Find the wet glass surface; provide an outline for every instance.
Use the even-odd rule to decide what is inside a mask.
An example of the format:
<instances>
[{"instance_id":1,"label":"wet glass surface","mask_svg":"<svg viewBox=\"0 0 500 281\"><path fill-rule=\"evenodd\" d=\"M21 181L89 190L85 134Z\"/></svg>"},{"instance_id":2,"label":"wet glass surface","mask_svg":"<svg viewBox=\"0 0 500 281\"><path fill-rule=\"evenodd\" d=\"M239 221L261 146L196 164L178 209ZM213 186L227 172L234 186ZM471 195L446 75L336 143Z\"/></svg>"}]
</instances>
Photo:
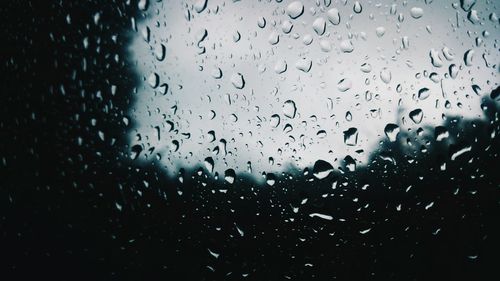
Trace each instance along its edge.
<instances>
[{"instance_id":1,"label":"wet glass surface","mask_svg":"<svg viewBox=\"0 0 500 281\"><path fill-rule=\"evenodd\" d=\"M0 162L0 216L2 255L1 271L15 281L35 276L60 280L77 279L266 280L496 280L499 248L500 181L498 176L499 90L499 4L494 1L449 1L239 0L214 1L119 0L115 1L8 1L3 4L2 82Z\"/></svg>"}]
</instances>

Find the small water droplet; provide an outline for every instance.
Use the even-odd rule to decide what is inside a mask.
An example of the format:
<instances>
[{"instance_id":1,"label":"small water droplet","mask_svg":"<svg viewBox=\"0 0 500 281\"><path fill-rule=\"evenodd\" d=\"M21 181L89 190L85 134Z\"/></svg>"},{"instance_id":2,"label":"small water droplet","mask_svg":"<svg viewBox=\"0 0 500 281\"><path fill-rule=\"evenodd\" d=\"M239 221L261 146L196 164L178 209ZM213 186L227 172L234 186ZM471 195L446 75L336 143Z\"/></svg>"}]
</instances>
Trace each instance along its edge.
<instances>
[{"instance_id":1,"label":"small water droplet","mask_svg":"<svg viewBox=\"0 0 500 281\"><path fill-rule=\"evenodd\" d=\"M338 82L337 87L340 92L345 92L351 89L352 87L352 82L351 80L347 78L343 78Z\"/></svg>"},{"instance_id":2,"label":"small water droplet","mask_svg":"<svg viewBox=\"0 0 500 281\"><path fill-rule=\"evenodd\" d=\"M410 10L410 14L414 19L418 19L422 17L424 13L423 9L419 7L412 7Z\"/></svg>"},{"instance_id":3,"label":"small water droplet","mask_svg":"<svg viewBox=\"0 0 500 281\"><path fill-rule=\"evenodd\" d=\"M239 89L243 89L245 85L245 81L243 75L240 73L236 73L231 76L231 82L235 88Z\"/></svg>"}]
</instances>

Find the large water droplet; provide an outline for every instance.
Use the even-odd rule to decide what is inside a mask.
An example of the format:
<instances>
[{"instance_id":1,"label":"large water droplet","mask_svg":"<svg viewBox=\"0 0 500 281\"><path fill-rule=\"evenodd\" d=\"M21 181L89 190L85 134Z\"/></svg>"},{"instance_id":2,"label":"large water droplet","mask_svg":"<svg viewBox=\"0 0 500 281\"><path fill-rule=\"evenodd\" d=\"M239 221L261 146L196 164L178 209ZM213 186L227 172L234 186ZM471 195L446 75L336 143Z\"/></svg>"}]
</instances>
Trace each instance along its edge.
<instances>
[{"instance_id":1,"label":"large water droplet","mask_svg":"<svg viewBox=\"0 0 500 281\"><path fill-rule=\"evenodd\" d=\"M476 0L460 0L461 7L465 12L469 12L472 7L476 4Z\"/></svg>"},{"instance_id":2,"label":"large water droplet","mask_svg":"<svg viewBox=\"0 0 500 281\"><path fill-rule=\"evenodd\" d=\"M357 144L358 138L358 132L357 128L352 127L347 130L343 132L344 136L344 143L349 146L354 146Z\"/></svg>"},{"instance_id":3,"label":"large water droplet","mask_svg":"<svg viewBox=\"0 0 500 281\"><path fill-rule=\"evenodd\" d=\"M296 112L296 106L295 102L291 100L288 100L284 102L283 107L283 112L286 117L291 118L295 118Z\"/></svg>"},{"instance_id":4,"label":"large water droplet","mask_svg":"<svg viewBox=\"0 0 500 281\"><path fill-rule=\"evenodd\" d=\"M214 161L212 157L207 157L206 159L205 157L204 163L207 170L211 173L213 172L214 166Z\"/></svg>"},{"instance_id":5,"label":"large water droplet","mask_svg":"<svg viewBox=\"0 0 500 281\"><path fill-rule=\"evenodd\" d=\"M201 13L207 6L207 4L208 0L197 0L194 5L194 8L197 13Z\"/></svg>"},{"instance_id":6,"label":"large water droplet","mask_svg":"<svg viewBox=\"0 0 500 281\"><path fill-rule=\"evenodd\" d=\"M414 7L410 9L410 14L413 18L418 19L422 17L424 13L423 9L419 7Z\"/></svg>"},{"instance_id":7,"label":"large water droplet","mask_svg":"<svg viewBox=\"0 0 500 281\"><path fill-rule=\"evenodd\" d=\"M284 73L287 69L287 64L285 60L278 60L275 65L274 67L274 71L278 74Z\"/></svg>"},{"instance_id":8,"label":"large water droplet","mask_svg":"<svg viewBox=\"0 0 500 281\"><path fill-rule=\"evenodd\" d=\"M353 9L354 12L359 14L360 13L362 12L362 7L360 3L358 2L360 1L356 1L354 4Z\"/></svg>"},{"instance_id":9,"label":"large water droplet","mask_svg":"<svg viewBox=\"0 0 500 281\"><path fill-rule=\"evenodd\" d=\"M333 171L333 167L329 162L322 160L317 160L314 165L313 170L313 175L318 179L323 179L329 176Z\"/></svg>"},{"instance_id":10,"label":"large water droplet","mask_svg":"<svg viewBox=\"0 0 500 281\"><path fill-rule=\"evenodd\" d=\"M306 73L309 72L312 66L312 62L311 60L306 58L302 58L297 61L295 65L297 69L302 71Z\"/></svg>"},{"instance_id":11,"label":"large water droplet","mask_svg":"<svg viewBox=\"0 0 500 281\"><path fill-rule=\"evenodd\" d=\"M340 15L338 9L334 8L328 10L327 15L328 19L333 25L337 25L339 24L341 19L340 20Z\"/></svg>"},{"instance_id":12,"label":"large water droplet","mask_svg":"<svg viewBox=\"0 0 500 281\"><path fill-rule=\"evenodd\" d=\"M235 180L236 174L234 170L232 169L227 169L225 172L224 177L225 181L229 183L229 184L233 184Z\"/></svg>"},{"instance_id":13,"label":"large water droplet","mask_svg":"<svg viewBox=\"0 0 500 281\"><path fill-rule=\"evenodd\" d=\"M322 35L325 33L326 27L326 21L324 18L320 17L320 18L315 19L312 25L314 30L318 35Z\"/></svg>"},{"instance_id":14,"label":"large water droplet","mask_svg":"<svg viewBox=\"0 0 500 281\"><path fill-rule=\"evenodd\" d=\"M391 142L397 141L396 140L398 133L399 135L400 130L399 126L395 124L391 123L390 123L386 125L384 129L385 134L389 140Z\"/></svg>"},{"instance_id":15,"label":"large water droplet","mask_svg":"<svg viewBox=\"0 0 500 281\"><path fill-rule=\"evenodd\" d=\"M421 88L418 92L418 99L423 100L427 99L430 95L430 90L428 88L424 87L425 88Z\"/></svg>"},{"instance_id":16,"label":"large water droplet","mask_svg":"<svg viewBox=\"0 0 500 281\"><path fill-rule=\"evenodd\" d=\"M299 1L294 1L287 6L286 11L290 18L295 19L299 17L303 14L304 10L304 8L303 4Z\"/></svg>"},{"instance_id":17,"label":"large water droplet","mask_svg":"<svg viewBox=\"0 0 500 281\"><path fill-rule=\"evenodd\" d=\"M354 159L349 155L347 155L344 159L344 163L347 170L351 172L354 172L356 168L356 163Z\"/></svg>"}]
</instances>

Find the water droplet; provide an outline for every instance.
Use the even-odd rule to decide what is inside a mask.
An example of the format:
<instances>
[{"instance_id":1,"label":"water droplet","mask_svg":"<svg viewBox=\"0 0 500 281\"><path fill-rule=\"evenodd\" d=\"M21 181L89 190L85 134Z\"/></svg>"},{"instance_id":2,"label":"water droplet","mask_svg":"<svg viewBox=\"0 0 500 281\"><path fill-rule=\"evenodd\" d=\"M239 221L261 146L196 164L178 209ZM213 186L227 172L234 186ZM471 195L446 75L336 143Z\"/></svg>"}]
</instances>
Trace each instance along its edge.
<instances>
[{"instance_id":1,"label":"water droplet","mask_svg":"<svg viewBox=\"0 0 500 281\"><path fill-rule=\"evenodd\" d=\"M431 62L434 67L441 67L443 64L443 62L440 56L439 52L434 49L431 49L429 53L430 59L431 57Z\"/></svg>"},{"instance_id":2,"label":"water droplet","mask_svg":"<svg viewBox=\"0 0 500 281\"><path fill-rule=\"evenodd\" d=\"M311 217L316 217L327 220L333 220L333 217L328 215L317 213L312 213L308 215Z\"/></svg>"},{"instance_id":3,"label":"water droplet","mask_svg":"<svg viewBox=\"0 0 500 281\"><path fill-rule=\"evenodd\" d=\"M323 179L329 176L333 171L333 167L330 163L323 160L317 160L314 165L313 170L313 175L318 179Z\"/></svg>"},{"instance_id":4,"label":"water droplet","mask_svg":"<svg viewBox=\"0 0 500 281\"><path fill-rule=\"evenodd\" d=\"M481 95L481 90L480 86L479 86L475 84L474 84L471 86L475 94L479 96Z\"/></svg>"},{"instance_id":5,"label":"water droplet","mask_svg":"<svg viewBox=\"0 0 500 281\"><path fill-rule=\"evenodd\" d=\"M439 78L439 74L435 73L437 72L432 72L429 76L429 78L432 82L437 83L439 83L440 79Z\"/></svg>"},{"instance_id":6,"label":"water droplet","mask_svg":"<svg viewBox=\"0 0 500 281\"><path fill-rule=\"evenodd\" d=\"M153 74L152 72L148 78L148 82L151 87L154 88L158 87L160 78L158 74L153 72Z\"/></svg>"},{"instance_id":7,"label":"water droplet","mask_svg":"<svg viewBox=\"0 0 500 281\"><path fill-rule=\"evenodd\" d=\"M327 135L326 131L324 130L319 130L316 135L321 139L326 137Z\"/></svg>"},{"instance_id":8,"label":"water droplet","mask_svg":"<svg viewBox=\"0 0 500 281\"><path fill-rule=\"evenodd\" d=\"M469 145L465 145L461 146L454 146L450 147L450 159L453 161L459 157L460 156L472 150L472 147Z\"/></svg>"},{"instance_id":9,"label":"water droplet","mask_svg":"<svg viewBox=\"0 0 500 281\"><path fill-rule=\"evenodd\" d=\"M313 42L313 38L312 35L308 34L305 34L303 37L303 42L305 45L309 45Z\"/></svg>"},{"instance_id":10,"label":"water droplet","mask_svg":"<svg viewBox=\"0 0 500 281\"><path fill-rule=\"evenodd\" d=\"M359 233L363 235L366 234L371 231L371 228L366 228L368 229L360 230Z\"/></svg>"},{"instance_id":11,"label":"water droplet","mask_svg":"<svg viewBox=\"0 0 500 281\"><path fill-rule=\"evenodd\" d=\"M284 20L286 21L283 21L281 28L282 28L283 33L287 34L290 33L293 27L293 25L291 21L287 20Z\"/></svg>"},{"instance_id":12,"label":"water droplet","mask_svg":"<svg viewBox=\"0 0 500 281\"><path fill-rule=\"evenodd\" d=\"M143 150L142 146L137 144L138 145L135 145L131 147L131 151L130 158L133 160L137 159L142 151Z\"/></svg>"},{"instance_id":13,"label":"water droplet","mask_svg":"<svg viewBox=\"0 0 500 281\"><path fill-rule=\"evenodd\" d=\"M233 40L235 43L239 41L240 41L241 37L241 35L237 30L233 35Z\"/></svg>"},{"instance_id":14,"label":"water droplet","mask_svg":"<svg viewBox=\"0 0 500 281\"><path fill-rule=\"evenodd\" d=\"M386 30L385 27L379 26L381 27L377 27L376 29L376 33L377 37L381 37L385 34Z\"/></svg>"},{"instance_id":15,"label":"water droplet","mask_svg":"<svg viewBox=\"0 0 500 281\"><path fill-rule=\"evenodd\" d=\"M270 125L274 128L278 127L280 123L280 116L277 114L273 114L270 119Z\"/></svg>"},{"instance_id":16,"label":"water droplet","mask_svg":"<svg viewBox=\"0 0 500 281\"><path fill-rule=\"evenodd\" d=\"M175 140L172 140L170 147L173 152L177 152L179 149L180 145L179 141Z\"/></svg>"},{"instance_id":17,"label":"water droplet","mask_svg":"<svg viewBox=\"0 0 500 281\"><path fill-rule=\"evenodd\" d=\"M236 73L231 76L231 82L235 88L239 89L243 89L245 85L245 81L243 75L240 73Z\"/></svg>"},{"instance_id":18,"label":"water droplet","mask_svg":"<svg viewBox=\"0 0 500 281\"><path fill-rule=\"evenodd\" d=\"M273 31L273 33L272 31L268 38L268 42L272 45L276 45L279 41L279 34L277 32Z\"/></svg>"},{"instance_id":19,"label":"water droplet","mask_svg":"<svg viewBox=\"0 0 500 281\"><path fill-rule=\"evenodd\" d=\"M362 12L362 7L360 3L358 2L360 1L356 1L354 4L353 9L354 12L359 14L360 13Z\"/></svg>"},{"instance_id":20,"label":"water droplet","mask_svg":"<svg viewBox=\"0 0 500 281\"><path fill-rule=\"evenodd\" d=\"M371 72L372 68L371 64L367 63L363 63L361 66L361 68L360 68L362 72L367 73Z\"/></svg>"},{"instance_id":21,"label":"water droplet","mask_svg":"<svg viewBox=\"0 0 500 281\"><path fill-rule=\"evenodd\" d=\"M278 74L284 73L287 69L287 64L285 60L280 60L278 61L277 61L274 67L274 71Z\"/></svg>"},{"instance_id":22,"label":"water droplet","mask_svg":"<svg viewBox=\"0 0 500 281\"><path fill-rule=\"evenodd\" d=\"M288 100L284 102L283 107L283 112L286 117L291 118L295 118L296 112L296 106L295 102L291 100Z\"/></svg>"},{"instance_id":23,"label":"water droplet","mask_svg":"<svg viewBox=\"0 0 500 281\"><path fill-rule=\"evenodd\" d=\"M197 13L201 13L207 6L207 4L208 0L197 0L194 5L194 8Z\"/></svg>"},{"instance_id":24,"label":"water droplet","mask_svg":"<svg viewBox=\"0 0 500 281\"><path fill-rule=\"evenodd\" d=\"M290 18L295 19L299 17L303 14L304 10L304 8L303 4L299 1L294 1L287 6L286 11Z\"/></svg>"},{"instance_id":25,"label":"water droplet","mask_svg":"<svg viewBox=\"0 0 500 281\"><path fill-rule=\"evenodd\" d=\"M266 19L263 17L259 17L257 24L258 24L258 27L263 28L266 26Z\"/></svg>"},{"instance_id":26,"label":"water droplet","mask_svg":"<svg viewBox=\"0 0 500 281\"><path fill-rule=\"evenodd\" d=\"M320 17L316 19L315 19L312 25L314 30L318 35L322 35L325 33L326 27L326 21L324 18Z\"/></svg>"},{"instance_id":27,"label":"water droplet","mask_svg":"<svg viewBox=\"0 0 500 281\"><path fill-rule=\"evenodd\" d=\"M352 88L352 82L351 80L347 78L344 78L340 80L337 85L338 90L342 92L345 92Z\"/></svg>"},{"instance_id":28,"label":"water droplet","mask_svg":"<svg viewBox=\"0 0 500 281\"><path fill-rule=\"evenodd\" d=\"M449 48L445 46L445 47L442 48L442 52L446 60L451 61L454 59L454 56Z\"/></svg>"},{"instance_id":29,"label":"water droplet","mask_svg":"<svg viewBox=\"0 0 500 281\"><path fill-rule=\"evenodd\" d=\"M345 53L350 53L354 50L354 46L353 46L351 41L349 40L342 40L340 44L340 50Z\"/></svg>"},{"instance_id":30,"label":"water droplet","mask_svg":"<svg viewBox=\"0 0 500 281\"><path fill-rule=\"evenodd\" d=\"M449 137L449 133L445 126L438 126L436 127L435 128L435 139L436 141L440 141L444 140L444 139Z\"/></svg>"},{"instance_id":31,"label":"water droplet","mask_svg":"<svg viewBox=\"0 0 500 281\"><path fill-rule=\"evenodd\" d=\"M419 7L414 7L410 9L410 14L413 18L418 19L422 17L424 13L423 9Z\"/></svg>"},{"instance_id":32,"label":"water droplet","mask_svg":"<svg viewBox=\"0 0 500 281\"><path fill-rule=\"evenodd\" d=\"M206 159L205 157L204 163L207 170L211 173L213 172L214 166L214 161L212 157L207 157Z\"/></svg>"},{"instance_id":33,"label":"water droplet","mask_svg":"<svg viewBox=\"0 0 500 281\"><path fill-rule=\"evenodd\" d=\"M391 72L386 68L383 68L380 73L380 77L383 82L387 84L390 83L392 76Z\"/></svg>"},{"instance_id":34,"label":"water droplet","mask_svg":"<svg viewBox=\"0 0 500 281\"><path fill-rule=\"evenodd\" d=\"M358 132L357 128L352 127L347 130L343 132L344 136L344 143L349 146L354 146L357 144L358 138Z\"/></svg>"},{"instance_id":35,"label":"water droplet","mask_svg":"<svg viewBox=\"0 0 500 281\"><path fill-rule=\"evenodd\" d=\"M352 121L352 115L350 111L347 111L345 117L346 121L350 121L348 122Z\"/></svg>"},{"instance_id":36,"label":"water droplet","mask_svg":"<svg viewBox=\"0 0 500 281\"><path fill-rule=\"evenodd\" d=\"M326 40L327 39L322 39L321 41L320 39L319 45L320 43L320 47L323 52L330 52L332 48L331 45L330 41Z\"/></svg>"},{"instance_id":37,"label":"water droplet","mask_svg":"<svg viewBox=\"0 0 500 281\"><path fill-rule=\"evenodd\" d=\"M218 79L222 78L223 74L222 75L222 70L218 67L213 67L211 72L211 76L216 79Z\"/></svg>"},{"instance_id":38,"label":"water droplet","mask_svg":"<svg viewBox=\"0 0 500 281\"><path fill-rule=\"evenodd\" d=\"M470 49L466 51L464 55L464 62L466 66L472 66L473 62L474 54L474 50Z\"/></svg>"},{"instance_id":39,"label":"water droplet","mask_svg":"<svg viewBox=\"0 0 500 281\"><path fill-rule=\"evenodd\" d=\"M390 123L386 125L384 129L385 134L389 140L391 142L395 142L398 134L399 134L400 130L399 126L395 124L391 123Z\"/></svg>"},{"instance_id":40,"label":"water droplet","mask_svg":"<svg viewBox=\"0 0 500 281\"><path fill-rule=\"evenodd\" d=\"M339 24L341 19L340 16L338 9L334 8L333 8L329 10L328 9L327 15L328 19L333 25L337 25Z\"/></svg>"},{"instance_id":41,"label":"water droplet","mask_svg":"<svg viewBox=\"0 0 500 281\"><path fill-rule=\"evenodd\" d=\"M166 47L162 44L158 44L160 45L156 45L155 50L155 56L157 60L162 61L164 60L166 51Z\"/></svg>"},{"instance_id":42,"label":"water droplet","mask_svg":"<svg viewBox=\"0 0 500 281\"><path fill-rule=\"evenodd\" d=\"M148 5L148 0L139 0L138 4L138 8L143 11L145 11L147 9Z\"/></svg>"},{"instance_id":43,"label":"water droplet","mask_svg":"<svg viewBox=\"0 0 500 281\"><path fill-rule=\"evenodd\" d=\"M207 132L208 136L208 141L210 142L214 142L216 139L215 131L211 130Z\"/></svg>"},{"instance_id":44,"label":"water droplet","mask_svg":"<svg viewBox=\"0 0 500 281\"><path fill-rule=\"evenodd\" d=\"M404 36L402 39L402 45L403 49L408 49L409 47L409 40L408 36Z\"/></svg>"},{"instance_id":45,"label":"water droplet","mask_svg":"<svg viewBox=\"0 0 500 281\"><path fill-rule=\"evenodd\" d=\"M466 12L470 11L471 8L476 4L476 0L460 0L461 8Z\"/></svg>"},{"instance_id":46,"label":"water droplet","mask_svg":"<svg viewBox=\"0 0 500 281\"><path fill-rule=\"evenodd\" d=\"M224 177L225 181L229 183L229 184L233 184L235 180L236 175L234 170L232 169L227 169L224 174Z\"/></svg>"},{"instance_id":47,"label":"water droplet","mask_svg":"<svg viewBox=\"0 0 500 281\"><path fill-rule=\"evenodd\" d=\"M451 64L449 67L449 74L452 79L455 79L457 77L459 70L459 69L455 64Z\"/></svg>"},{"instance_id":48,"label":"water droplet","mask_svg":"<svg viewBox=\"0 0 500 281\"><path fill-rule=\"evenodd\" d=\"M494 100L498 101L500 96L500 87L497 87L497 88L493 90L490 94L490 98Z\"/></svg>"},{"instance_id":49,"label":"water droplet","mask_svg":"<svg viewBox=\"0 0 500 281\"><path fill-rule=\"evenodd\" d=\"M356 168L356 163L354 159L349 155L347 155L344 159L344 163L347 170L351 172L354 172Z\"/></svg>"},{"instance_id":50,"label":"water droplet","mask_svg":"<svg viewBox=\"0 0 500 281\"><path fill-rule=\"evenodd\" d=\"M306 73L309 72L312 66L312 62L311 60L306 58L302 58L297 61L295 65L297 69L302 71Z\"/></svg>"},{"instance_id":51,"label":"water droplet","mask_svg":"<svg viewBox=\"0 0 500 281\"><path fill-rule=\"evenodd\" d=\"M477 10L470 10L467 16L468 19L471 23L476 24L480 23L480 19L478 15Z\"/></svg>"},{"instance_id":52,"label":"water droplet","mask_svg":"<svg viewBox=\"0 0 500 281\"><path fill-rule=\"evenodd\" d=\"M207 249L210 255L211 255L215 258L217 259L218 258L220 254L213 251L209 249Z\"/></svg>"},{"instance_id":53,"label":"water droplet","mask_svg":"<svg viewBox=\"0 0 500 281\"><path fill-rule=\"evenodd\" d=\"M275 174L271 173L267 173L266 176L266 184L270 185L268 186L273 186L276 182L276 178Z\"/></svg>"},{"instance_id":54,"label":"water droplet","mask_svg":"<svg viewBox=\"0 0 500 281\"><path fill-rule=\"evenodd\" d=\"M430 95L430 90L428 88L424 87L425 88L421 88L418 92L418 99L423 100L427 99Z\"/></svg>"},{"instance_id":55,"label":"water droplet","mask_svg":"<svg viewBox=\"0 0 500 281\"><path fill-rule=\"evenodd\" d=\"M423 111L420 109L416 109L412 111L409 114L410 119L416 124L418 124L422 121L423 117Z\"/></svg>"}]
</instances>

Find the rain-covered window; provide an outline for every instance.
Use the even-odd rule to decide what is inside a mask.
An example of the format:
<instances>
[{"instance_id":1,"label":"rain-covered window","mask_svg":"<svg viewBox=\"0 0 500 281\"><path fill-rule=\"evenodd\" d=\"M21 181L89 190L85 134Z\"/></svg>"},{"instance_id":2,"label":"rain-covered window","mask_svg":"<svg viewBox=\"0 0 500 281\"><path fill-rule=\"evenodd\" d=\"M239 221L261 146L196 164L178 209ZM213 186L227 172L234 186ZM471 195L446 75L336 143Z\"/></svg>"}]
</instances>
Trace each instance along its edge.
<instances>
[{"instance_id":1,"label":"rain-covered window","mask_svg":"<svg viewBox=\"0 0 500 281\"><path fill-rule=\"evenodd\" d=\"M118 280L436 280L498 280L500 181L498 173L499 134L500 4L493 0L406 0L355 1L347 0L175 0L33 1L7 1L3 6L5 42L1 43L3 97L0 124L0 171L4 175L0 189L0 229L4 271L16 281L30 278Z\"/></svg>"}]
</instances>

